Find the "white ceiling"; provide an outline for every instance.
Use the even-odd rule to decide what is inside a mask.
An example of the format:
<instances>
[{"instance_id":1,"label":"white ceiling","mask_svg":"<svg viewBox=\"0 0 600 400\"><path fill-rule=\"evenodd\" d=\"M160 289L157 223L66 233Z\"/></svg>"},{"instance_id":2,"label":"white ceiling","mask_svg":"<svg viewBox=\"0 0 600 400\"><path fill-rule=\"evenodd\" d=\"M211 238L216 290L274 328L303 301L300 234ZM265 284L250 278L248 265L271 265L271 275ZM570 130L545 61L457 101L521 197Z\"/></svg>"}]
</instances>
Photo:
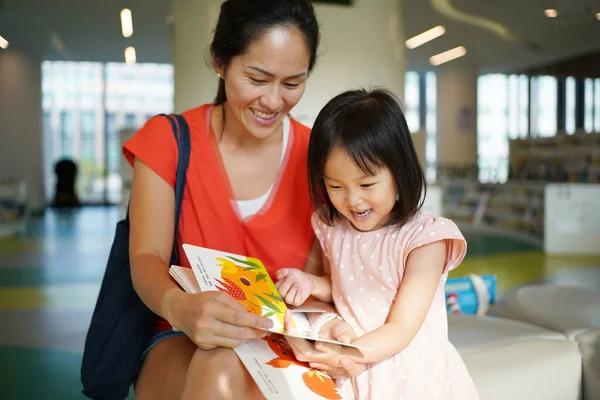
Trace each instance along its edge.
<instances>
[{"instance_id":1,"label":"white ceiling","mask_svg":"<svg viewBox=\"0 0 600 400\"><path fill-rule=\"evenodd\" d=\"M0 34L10 42L10 46L26 48L46 59L84 61L124 62L124 48L131 45L136 48L137 62L170 62L171 58L169 31L166 19L169 13L170 0L0 0L5 5L0 11ZM125 7L132 9L134 28L134 35L126 40L122 35L120 24L120 10ZM57 33L65 46L65 52L57 52L52 45L53 32Z\"/></svg>"},{"instance_id":2,"label":"white ceiling","mask_svg":"<svg viewBox=\"0 0 600 400\"><path fill-rule=\"evenodd\" d=\"M508 71L548 62L586 52L600 50L600 21L595 19L595 13L600 11L600 0L398 0L403 2L405 36L408 38L439 24L445 25L447 31L445 35L418 48L405 51L409 68L430 69L429 56L463 44L469 52L464 59L482 67L486 71ZM168 18L171 0L0 0L4 5L0 10L0 33L16 48L25 48L45 59L88 61L122 61L125 46L132 45L136 48L138 62L170 62L171 57ZM492 20L503 25L518 41L510 41L484 28L452 19L434 9L435 4L449 5L458 11ZM134 35L128 39L123 38L120 31L119 11L127 6L133 11ZM66 49L58 53L51 43L55 32L62 41ZM544 17L544 8L556 8L560 16L554 20Z\"/></svg>"},{"instance_id":3,"label":"white ceiling","mask_svg":"<svg viewBox=\"0 0 600 400\"><path fill-rule=\"evenodd\" d=\"M446 26L446 34L420 47L405 52L409 67L430 69L428 62L429 56L463 44L469 53L463 59L481 67L485 71L510 71L541 64L587 52L600 50L600 22L595 18L595 14L600 11L600 0L401 0L403 4L405 35L407 39L439 24ZM457 11L484 18L502 25L515 40L509 41L487 29L466 22L458 22L435 10L433 4L448 3ZM543 14L546 8L555 8L559 14L557 18L548 18Z\"/></svg>"}]
</instances>

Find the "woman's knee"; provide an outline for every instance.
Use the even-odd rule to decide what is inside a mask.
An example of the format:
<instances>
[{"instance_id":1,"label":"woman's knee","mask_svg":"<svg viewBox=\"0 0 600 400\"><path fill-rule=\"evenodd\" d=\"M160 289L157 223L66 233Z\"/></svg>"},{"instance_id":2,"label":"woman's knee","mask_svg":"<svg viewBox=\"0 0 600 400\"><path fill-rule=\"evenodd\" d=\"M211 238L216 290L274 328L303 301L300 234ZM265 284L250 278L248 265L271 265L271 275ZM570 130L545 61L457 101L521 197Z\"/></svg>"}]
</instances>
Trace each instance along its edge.
<instances>
[{"instance_id":1,"label":"woman's knee","mask_svg":"<svg viewBox=\"0 0 600 400\"><path fill-rule=\"evenodd\" d=\"M183 392L182 399L195 399L199 398L219 400L232 399L263 399L258 388L233 349L223 348L218 348L213 350L207 350L197 349L190 363Z\"/></svg>"}]
</instances>

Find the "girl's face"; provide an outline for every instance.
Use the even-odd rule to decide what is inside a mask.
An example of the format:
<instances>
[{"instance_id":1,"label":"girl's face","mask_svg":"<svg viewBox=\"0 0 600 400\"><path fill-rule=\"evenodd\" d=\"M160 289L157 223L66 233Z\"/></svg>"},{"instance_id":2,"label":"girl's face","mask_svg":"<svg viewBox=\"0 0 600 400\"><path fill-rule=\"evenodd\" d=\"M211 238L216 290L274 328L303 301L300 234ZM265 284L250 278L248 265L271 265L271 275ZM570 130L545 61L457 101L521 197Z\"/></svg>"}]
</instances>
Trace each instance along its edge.
<instances>
[{"instance_id":1,"label":"girl's face","mask_svg":"<svg viewBox=\"0 0 600 400\"><path fill-rule=\"evenodd\" d=\"M379 170L376 175L368 175L358 167L348 153L342 148L334 148L330 154L325 164L324 171L324 178L328 196L337 211L351 222L354 227L361 231L370 231L385 225L396 202L397 186L391 171L386 167Z\"/></svg>"},{"instance_id":2,"label":"girl's face","mask_svg":"<svg viewBox=\"0 0 600 400\"><path fill-rule=\"evenodd\" d=\"M240 129L259 139L264 139L279 131L282 120L299 101L304 93L308 71L310 56L303 34L297 29L292 27L275 27L265 33L251 44L246 53L233 58L227 70L216 68L217 72L224 77L227 97L226 106L227 124L234 123L234 129Z\"/></svg>"}]
</instances>

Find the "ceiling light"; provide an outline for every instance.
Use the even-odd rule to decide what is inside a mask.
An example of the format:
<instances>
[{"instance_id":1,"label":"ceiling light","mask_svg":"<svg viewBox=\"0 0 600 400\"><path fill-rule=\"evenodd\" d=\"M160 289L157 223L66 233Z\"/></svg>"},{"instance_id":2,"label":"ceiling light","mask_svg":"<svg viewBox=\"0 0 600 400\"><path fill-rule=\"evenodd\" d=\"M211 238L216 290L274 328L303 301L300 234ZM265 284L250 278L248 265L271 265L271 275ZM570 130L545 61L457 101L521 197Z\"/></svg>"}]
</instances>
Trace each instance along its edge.
<instances>
[{"instance_id":1,"label":"ceiling light","mask_svg":"<svg viewBox=\"0 0 600 400\"><path fill-rule=\"evenodd\" d=\"M558 14L556 10L554 9L547 9L544 11L546 16L550 18L554 18L557 17Z\"/></svg>"},{"instance_id":2,"label":"ceiling light","mask_svg":"<svg viewBox=\"0 0 600 400\"><path fill-rule=\"evenodd\" d=\"M122 33L125 38L126 38L130 37L133 33L132 14L130 9L125 8L120 12L121 22Z\"/></svg>"},{"instance_id":3,"label":"ceiling light","mask_svg":"<svg viewBox=\"0 0 600 400\"><path fill-rule=\"evenodd\" d=\"M134 47L130 46L125 49L125 62L128 64L132 64L136 63L136 52Z\"/></svg>"},{"instance_id":4,"label":"ceiling light","mask_svg":"<svg viewBox=\"0 0 600 400\"><path fill-rule=\"evenodd\" d=\"M435 66L437 66L465 55L467 52L466 47L462 46L457 47L430 57L430 63Z\"/></svg>"},{"instance_id":5,"label":"ceiling light","mask_svg":"<svg viewBox=\"0 0 600 400\"><path fill-rule=\"evenodd\" d=\"M446 29L440 25L413 37L405 41L406 48L413 49L426 43L444 34Z\"/></svg>"},{"instance_id":6,"label":"ceiling light","mask_svg":"<svg viewBox=\"0 0 600 400\"><path fill-rule=\"evenodd\" d=\"M5 49L8 47L9 43L5 38L0 35L0 48Z\"/></svg>"}]
</instances>

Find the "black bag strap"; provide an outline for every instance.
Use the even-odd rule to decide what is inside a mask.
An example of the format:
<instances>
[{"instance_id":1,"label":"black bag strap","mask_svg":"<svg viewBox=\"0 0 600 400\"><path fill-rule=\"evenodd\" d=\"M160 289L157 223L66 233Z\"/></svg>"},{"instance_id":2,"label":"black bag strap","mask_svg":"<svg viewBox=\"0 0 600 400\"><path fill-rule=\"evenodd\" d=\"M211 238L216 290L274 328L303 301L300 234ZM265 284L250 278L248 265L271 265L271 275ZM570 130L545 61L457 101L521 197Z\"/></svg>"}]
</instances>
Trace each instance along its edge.
<instances>
[{"instance_id":1,"label":"black bag strap","mask_svg":"<svg viewBox=\"0 0 600 400\"><path fill-rule=\"evenodd\" d=\"M186 182L186 176L189 163L191 148L189 127L184 117L178 114L168 115L178 144L178 160L176 180L175 193L174 235L171 259L171 264L178 264L179 260L177 243L178 241L178 229Z\"/></svg>"},{"instance_id":2,"label":"black bag strap","mask_svg":"<svg viewBox=\"0 0 600 400\"><path fill-rule=\"evenodd\" d=\"M175 193L174 233L172 251L170 263L175 265L179 264L179 259L177 247L179 223L186 182L187 168L188 168L191 149L190 134L189 127L185 118L177 114L159 114L159 116L163 116L168 118L178 146L178 160L176 176ZM126 219L129 220L129 208L130 204L128 204Z\"/></svg>"}]
</instances>

